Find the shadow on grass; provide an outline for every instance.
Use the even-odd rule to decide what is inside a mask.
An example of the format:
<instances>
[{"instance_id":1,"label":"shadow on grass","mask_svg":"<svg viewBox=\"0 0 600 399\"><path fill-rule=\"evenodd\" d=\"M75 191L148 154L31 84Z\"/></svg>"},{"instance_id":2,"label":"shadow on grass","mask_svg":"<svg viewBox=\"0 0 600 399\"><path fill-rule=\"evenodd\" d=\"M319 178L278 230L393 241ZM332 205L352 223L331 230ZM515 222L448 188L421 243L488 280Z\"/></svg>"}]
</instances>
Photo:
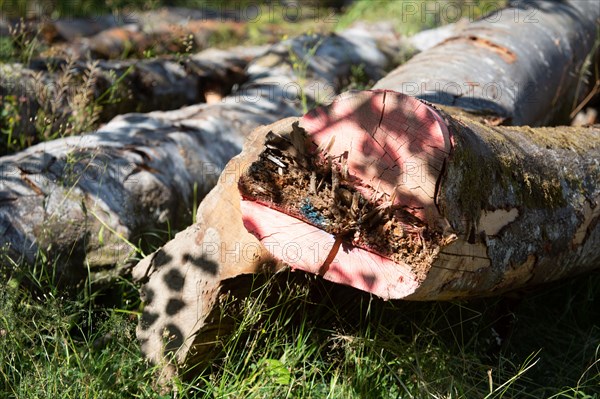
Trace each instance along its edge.
<instances>
[{"instance_id":1,"label":"shadow on grass","mask_svg":"<svg viewBox=\"0 0 600 399\"><path fill-rule=\"evenodd\" d=\"M355 289L338 285L298 272L287 272L270 279L265 285L265 276L244 276L225 282L225 289L230 291L230 301L223 308L222 328L210 338L222 352L202 365L197 357L191 363L195 365L187 376L199 392L226 395L226 385L234 386L250 396L258 386L276 395L277 389L261 385L282 379L294 398L317 393L337 397L331 387L339 379L357 397L501 397L549 397L567 391L591 395L600 382L598 361L600 306L600 273L595 273L503 297L485 298L459 302L430 302L382 301ZM206 330L216 332L214 324ZM507 392L500 386L506 382Z\"/></svg>"}]
</instances>

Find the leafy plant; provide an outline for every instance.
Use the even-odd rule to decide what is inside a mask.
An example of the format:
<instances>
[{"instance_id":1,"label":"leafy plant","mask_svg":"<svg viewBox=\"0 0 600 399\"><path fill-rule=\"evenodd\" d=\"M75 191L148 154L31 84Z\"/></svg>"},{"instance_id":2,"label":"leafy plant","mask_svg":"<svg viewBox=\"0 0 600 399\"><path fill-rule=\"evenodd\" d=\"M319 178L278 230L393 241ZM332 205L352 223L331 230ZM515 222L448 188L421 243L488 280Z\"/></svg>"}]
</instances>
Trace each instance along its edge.
<instances>
[{"instance_id":1,"label":"leafy plant","mask_svg":"<svg viewBox=\"0 0 600 399\"><path fill-rule=\"evenodd\" d=\"M4 96L0 96L0 131L2 134L2 148L5 148L9 151L13 151L14 149L19 147L16 136L16 129L20 123L21 117L19 110L19 105L17 97L13 95L8 95Z\"/></svg>"},{"instance_id":2,"label":"leafy plant","mask_svg":"<svg viewBox=\"0 0 600 399\"><path fill-rule=\"evenodd\" d=\"M316 94L312 96L311 100L316 103L309 103L309 97L305 88L307 88L308 72L308 66L322 43L323 39L316 36L312 36L308 35L306 40L303 45L303 49L298 53L292 48L288 49L289 60L297 78L297 81L295 87L299 93L303 114L309 111L309 105L312 107L319 104L318 87Z\"/></svg>"}]
</instances>

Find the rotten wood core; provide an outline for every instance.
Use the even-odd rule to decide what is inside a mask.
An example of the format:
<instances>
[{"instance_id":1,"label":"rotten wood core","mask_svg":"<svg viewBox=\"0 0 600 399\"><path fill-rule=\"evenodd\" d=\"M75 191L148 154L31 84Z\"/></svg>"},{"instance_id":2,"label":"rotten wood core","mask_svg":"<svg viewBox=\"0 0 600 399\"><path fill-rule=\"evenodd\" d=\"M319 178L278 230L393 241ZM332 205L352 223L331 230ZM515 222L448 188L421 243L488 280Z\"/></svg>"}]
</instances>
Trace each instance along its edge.
<instances>
[{"instance_id":1,"label":"rotten wood core","mask_svg":"<svg viewBox=\"0 0 600 399\"><path fill-rule=\"evenodd\" d=\"M294 268L318 274L332 281L353 286L386 298L398 298L410 295L424 279L441 246L450 242L456 237L446 231L447 225L438 222L439 211L435 202L441 172L451 147L449 134L436 111L424 102L390 91L353 92L339 97L329 106L317 108L301 118L300 123L284 134L268 134L265 138L264 148L239 181L242 197L240 207L245 228L257 237L275 258Z\"/></svg>"},{"instance_id":2,"label":"rotten wood core","mask_svg":"<svg viewBox=\"0 0 600 399\"><path fill-rule=\"evenodd\" d=\"M318 273L324 276L340 250L347 251L349 247L358 247L389 259L394 262L403 262L411 265L419 282L425 278L431 258L436 255L444 238L441 229L426 224L410 212L406 206L396 201L395 192L389 195L372 187L373 193L368 199L355 187L363 183L348 173L348 151L336 157L329 153L334 138L324 147L310 140L305 130L296 123L288 135L269 132L266 139L265 149L250 167L247 173L241 176L238 184L244 200L253 201L298 219L334 236L335 240ZM252 228L250 221L247 227Z\"/></svg>"}]
</instances>

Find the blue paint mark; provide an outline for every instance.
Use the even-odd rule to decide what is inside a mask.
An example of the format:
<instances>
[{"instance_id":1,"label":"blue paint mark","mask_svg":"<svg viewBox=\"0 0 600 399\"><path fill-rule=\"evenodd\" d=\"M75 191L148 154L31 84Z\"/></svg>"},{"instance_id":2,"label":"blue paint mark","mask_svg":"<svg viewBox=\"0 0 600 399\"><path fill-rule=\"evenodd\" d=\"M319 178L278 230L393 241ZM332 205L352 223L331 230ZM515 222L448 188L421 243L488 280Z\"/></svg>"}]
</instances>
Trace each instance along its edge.
<instances>
[{"instance_id":1,"label":"blue paint mark","mask_svg":"<svg viewBox=\"0 0 600 399\"><path fill-rule=\"evenodd\" d=\"M300 211L302 214L308 221L316 226L321 227L325 224L326 220L323 216L312 204L309 198L305 198L300 209Z\"/></svg>"}]
</instances>

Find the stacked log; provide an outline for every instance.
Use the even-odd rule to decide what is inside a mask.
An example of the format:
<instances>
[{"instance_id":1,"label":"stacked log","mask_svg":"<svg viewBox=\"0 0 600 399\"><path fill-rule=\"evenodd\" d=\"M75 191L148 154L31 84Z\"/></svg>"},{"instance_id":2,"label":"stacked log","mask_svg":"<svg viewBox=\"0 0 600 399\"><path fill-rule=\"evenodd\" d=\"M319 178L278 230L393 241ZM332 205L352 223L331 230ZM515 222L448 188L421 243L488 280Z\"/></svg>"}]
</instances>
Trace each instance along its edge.
<instances>
[{"instance_id":1,"label":"stacked log","mask_svg":"<svg viewBox=\"0 0 600 399\"><path fill-rule=\"evenodd\" d=\"M250 61L266 51L264 47L253 47L224 50L210 49L179 59L173 57L141 60L103 61L68 61L61 59L33 62L27 67L21 64L0 64L2 75L0 79L0 106L11 101L19 103L19 115L12 129L20 135L20 141L29 144L35 143L39 136L44 137L81 133L78 129L89 129L108 121L117 115L132 112L145 112L175 109L188 105L219 100L230 92L233 87L242 83L247 79L244 69ZM13 148L12 143L7 143L7 149ZM85 112L79 120L75 116Z\"/></svg>"}]
</instances>

